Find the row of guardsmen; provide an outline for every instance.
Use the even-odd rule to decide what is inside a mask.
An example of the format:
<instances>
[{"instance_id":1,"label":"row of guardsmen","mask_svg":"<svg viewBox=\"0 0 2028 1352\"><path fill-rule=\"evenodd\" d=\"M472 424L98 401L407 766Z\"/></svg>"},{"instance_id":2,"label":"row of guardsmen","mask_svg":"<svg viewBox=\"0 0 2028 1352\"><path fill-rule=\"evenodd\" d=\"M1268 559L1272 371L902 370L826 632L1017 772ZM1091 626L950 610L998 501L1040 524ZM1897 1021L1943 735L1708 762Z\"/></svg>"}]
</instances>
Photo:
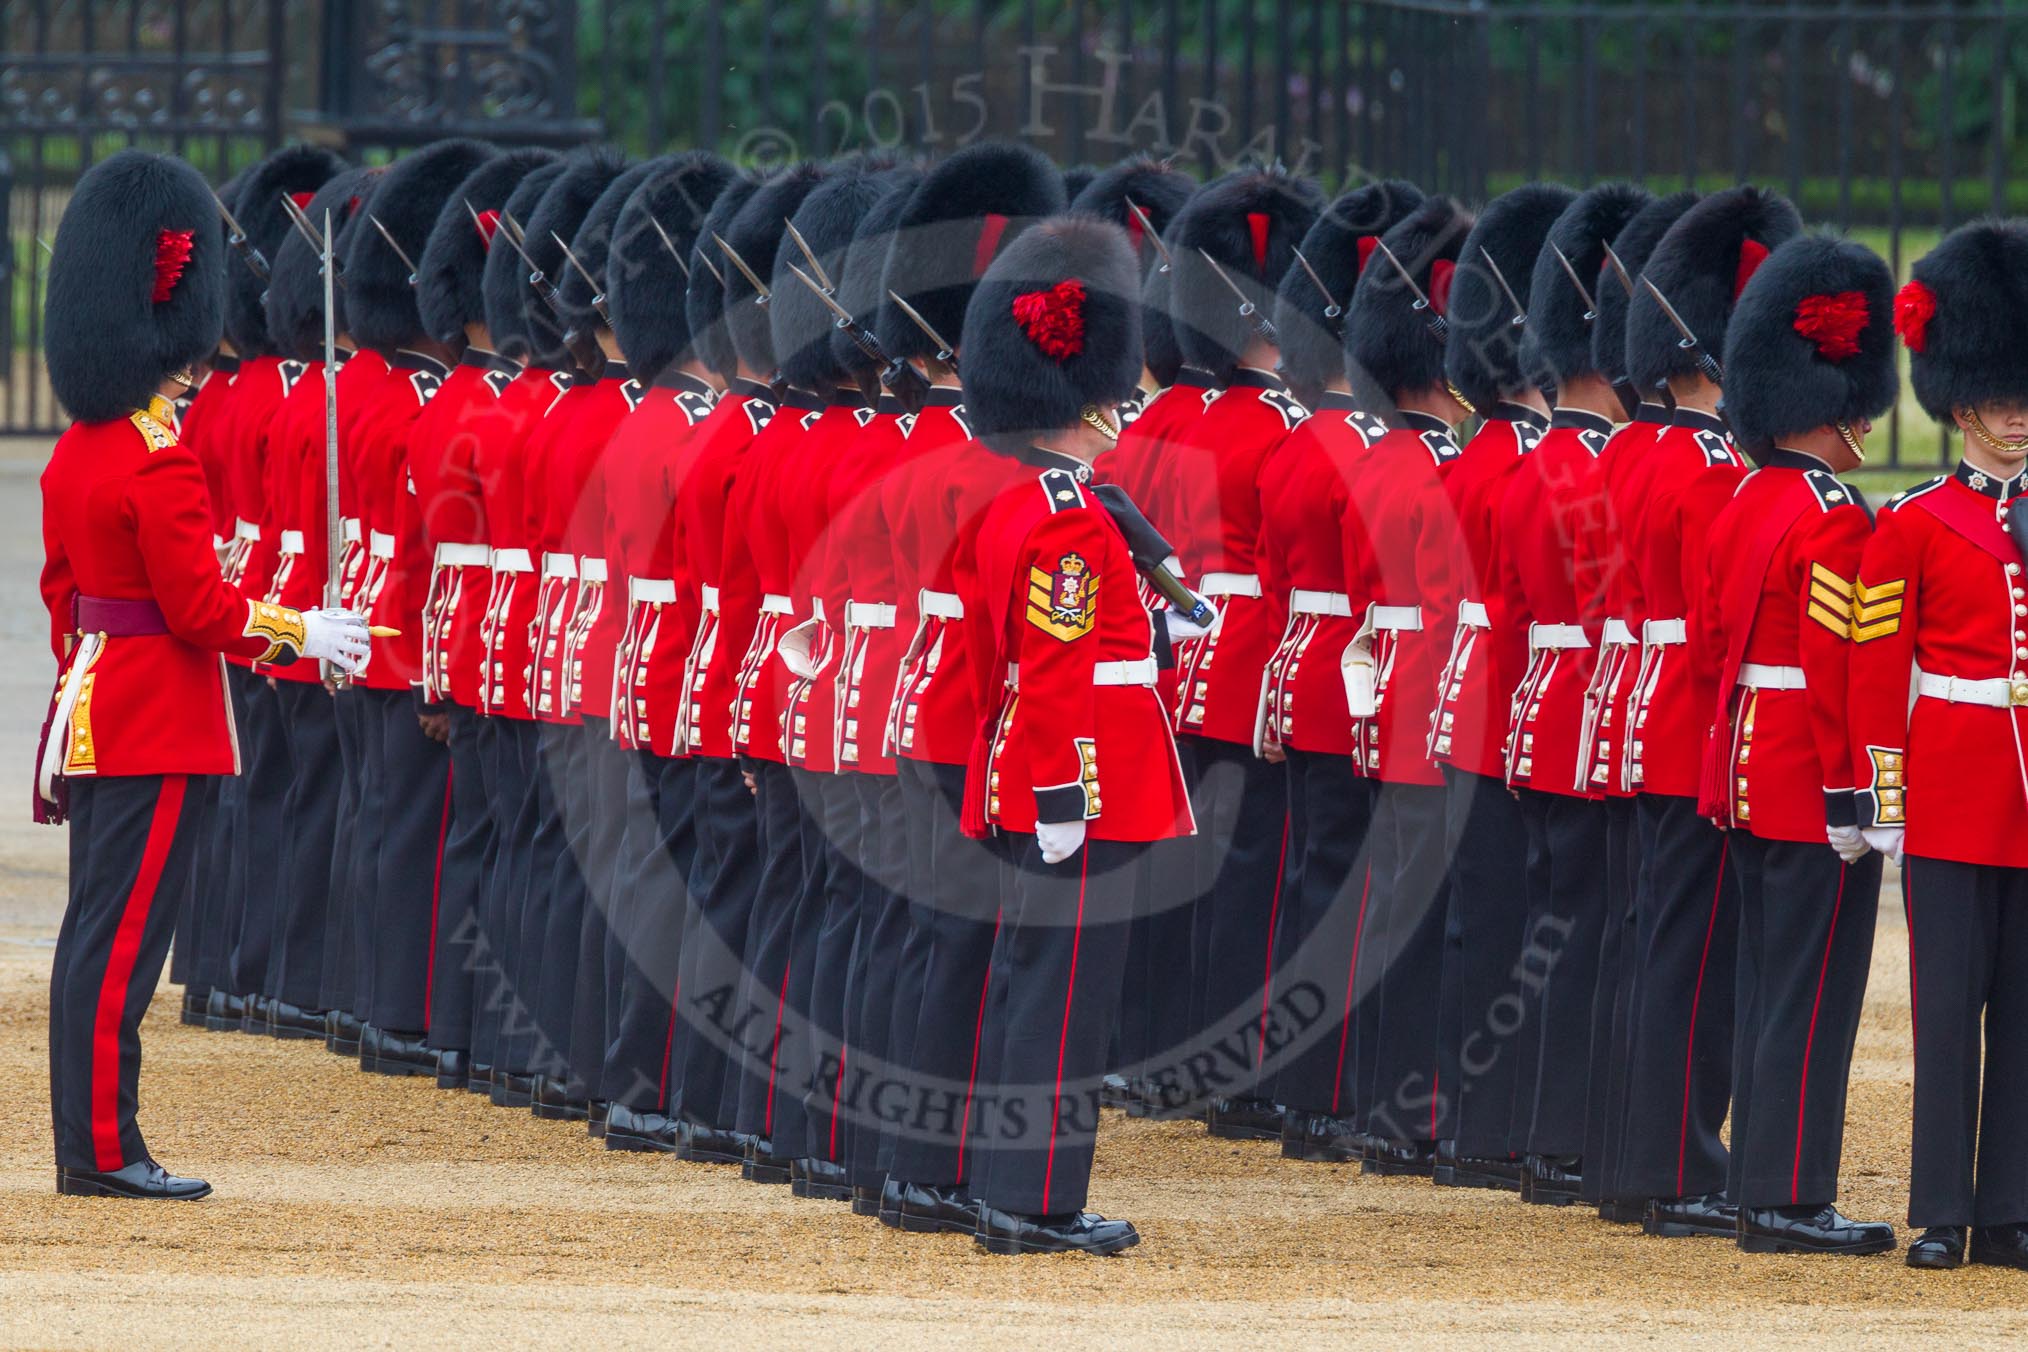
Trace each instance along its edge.
<instances>
[{"instance_id":1,"label":"row of guardsmen","mask_svg":"<svg viewBox=\"0 0 2028 1352\"><path fill-rule=\"evenodd\" d=\"M2014 898L2028 865L2028 625L2015 499L2028 489L2028 227L1987 221L1946 237L1903 289L1863 246L1805 231L1792 204L1756 186L1656 198L1629 184L1521 186L1477 213L1398 181L1366 182L1333 200L1282 167L1243 167L1204 185L1151 158L1067 175L1028 147L981 142L930 165L865 156L752 173L706 153L504 150L460 138L366 169L292 145L210 194L187 165L126 151L86 174L54 246L46 357L74 425L45 474L46 595L61 675L38 768L38 814L72 821L71 899L53 981L52 1062L60 1191L122 1196L204 1196L151 1160L134 1121L139 1019L173 939L186 1022L290 1037L592 1131L609 1149L666 1150L917 1232L960 1231L993 1252L1124 1250L1136 1229L1085 1210L1100 1103L1280 1143L1283 1155L1586 1207L1659 1236L1724 1235L1750 1251L1876 1253L1896 1234L1835 1209L1847 1089L1885 856L1900 863L1911 935L1916 1074L1910 1265L2028 1264L2020 988L2028 963ZM1965 433L1964 464L1874 512L1841 480L1897 392L1897 333L1924 409Z\"/></svg>"}]
</instances>

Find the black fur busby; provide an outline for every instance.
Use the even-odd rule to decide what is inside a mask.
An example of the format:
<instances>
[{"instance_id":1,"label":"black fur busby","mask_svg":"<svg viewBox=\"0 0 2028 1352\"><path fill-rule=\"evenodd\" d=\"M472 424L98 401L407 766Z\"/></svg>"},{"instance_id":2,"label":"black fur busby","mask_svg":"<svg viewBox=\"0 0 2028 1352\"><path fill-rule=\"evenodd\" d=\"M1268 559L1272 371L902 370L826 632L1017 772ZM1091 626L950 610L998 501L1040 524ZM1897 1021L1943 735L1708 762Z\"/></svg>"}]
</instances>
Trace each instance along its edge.
<instances>
[{"instance_id":1,"label":"black fur busby","mask_svg":"<svg viewBox=\"0 0 2028 1352\"><path fill-rule=\"evenodd\" d=\"M492 231L481 278L481 292L484 320L497 352L516 361L530 361L537 351L553 351L561 336L555 320L529 283L528 267L501 232L505 228L496 221L488 223ZM500 213L524 224L551 186L563 175L566 165L561 159L531 171L511 190Z\"/></svg>"},{"instance_id":2,"label":"black fur busby","mask_svg":"<svg viewBox=\"0 0 2028 1352\"><path fill-rule=\"evenodd\" d=\"M560 289L570 268L556 239L572 240L603 192L628 169L619 152L606 147L592 147L574 152L565 161L562 173L552 181L528 216L514 215L524 230L524 247L551 287ZM566 370L569 360L563 344L564 328L540 297L534 297L526 312L531 318L529 329L536 365ZM509 246L507 252L525 281L529 268Z\"/></svg>"},{"instance_id":3,"label":"black fur busby","mask_svg":"<svg viewBox=\"0 0 2028 1352\"><path fill-rule=\"evenodd\" d=\"M984 274L968 306L959 341L965 358L962 373L967 418L983 441L1001 451L1016 451L1034 435L1074 427L1087 405L1108 411L1137 392L1141 368L1139 277L1131 246L1119 227L1082 215L1064 215L1036 224L1005 250Z\"/></svg>"},{"instance_id":4,"label":"black fur busby","mask_svg":"<svg viewBox=\"0 0 2028 1352\"><path fill-rule=\"evenodd\" d=\"M1796 209L1784 196L1750 184L1710 194L1683 214L1656 245L1642 272L1666 297L1698 341L1699 349L1716 358L1723 352L1728 321L1737 298L1756 269L1777 246L1801 232L1802 224ZM1698 353L1679 346L1681 336L1652 294L1642 286L1632 300L1627 319L1628 375L1638 391L1655 388L1674 376L1696 372Z\"/></svg>"},{"instance_id":5,"label":"black fur busby","mask_svg":"<svg viewBox=\"0 0 2028 1352\"><path fill-rule=\"evenodd\" d=\"M1597 298L1615 290L1624 295L1624 287L1610 268L1605 250L1653 199L1645 190L1628 183L1613 182L1593 186L1572 202L1555 222L1533 262L1532 283L1525 295L1529 316L1522 359L1529 374L1547 390L1599 370L1593 359L1592 331L1597 321ZM1592 307L1588 307L1549 245L1562 252L1591 296Z\"/></svg>"},{"instance_id":6,"label":"black fur busby","mask_svg":"<svg viewBox=\"0 0 2028 1352\"><path fill-rule=\"evenodd\" d=\"M1071 211L1097 216L1122 227L1134 247L1145 276L1160 264L1160 255L1155 242L1144 238L1145 229L1129 205L1136 206L1165 242L1169 228L1198 188L1196 179L1149 155L1135 155L1096 175L1070 202Z\"/></svg>"},{"instance_id":7,"label":"black fur busby","mask_svg":"<svg viewBox=\"0 0 2028 1352\"><path fill-rule=\"evenodd\" d=\"M305 360L321 360L323 337L323 285L320 254L300 232L292 230L271 260L271 275L265 298L266 325L275 350L282 355ZM342 259L361 219L361 209L384 170L364 167L345 170L327 182L310 200L304 212L320 231L327 211L334 227L333 255ZM334 288L336 332L347 333L346 288L342 283Z\"/></svg>"},{"instance_id":8,"label":"black fur busby","mask_svg":"<svg viewBox=\"0 0 2028 1352\"><path fill-rule=\"evenodd\" d=\"M128 148L95 165L80 179L60 221L47 271L42 347L53 392L74 419L91 422L120 418L146 405L167 377L211 356L221 336L226 297L225 247L214 203L202 175L176 158Z\"/></svg>"},{"instance_id":9,"label":"black fur busby","mask_svg":"<svg viewBox=\"0 0 2028 1352\"><path fill-rule=\"evenodd\" d=\"M288 192L302 204L346 164L340 157L322 146L295 144L280 148L246 171L237 196L225 198L251 244L270 262L292 228L279 198ZM226 328L240 354L250 357L268 349L262 294L267 283L243 263L227 270Z\"/></svg>"},{"instance_id":10,"label":"black fur busby","mask_svg":"<svg viewBox=\"0 0 2028 1352\"><path fill-rule=\"evenodd\" d=\"M878 334L880 311L890 304L881 289L887 253L899 221L923 175L919 168L898 168L883 175L883 192L878 202L859 223L839 265L832 271L839 303L868 331ZM834 326L830 338L833 357L844 369L856 371L868 368L872 364L848 334Z\"/></svg>"},{"instance_id":11,"label":"black fur busby","mask_svg":"<svg viewBox=\"0 0 2028 1352\"><path fill-rule=\"evenodd\" d=\"M1776 248L1754 274L1735 305L1723 355L1725 416L1742 448L1759 457L1786 437L1832 424L1874 418L1892 406L1898 389L1894 344L1893 283L1887 263L1865 246L1826 235L1801 235Z\"/></svg>"},{"instance_id":12,"label":"black fur busby","mask_svg":"<svg viewBox=\"0 0 2028 1352\"><path fill-rule=\"evenodd\" d=\"M1489 411L1498 400L1519 394L1533 382L1524 371L1525 330L1518 324L1516 307L1499 283L1503 277L1532 323L1535 310L1530 297L1531 275L1554 223L1578 197L1575 191L1558 183L1531 183L1504 193L1485 206L1462 246L1450 293L1447 318L1451 329L1445 356L1446 374L1452 385L1478 408Z\"/></svg>"},{"instance_id":13,"label":"black fur busby","mask_svg":"<svg viewBox=\"0 0 2028 1352\"><path fill-rule=\"evenodd\" d=\"M1951 421L1953 410L1991 403L2028 404L2028 301L2028 225L2018 221L1983 220L1957 228L1914 265L1912 279L1895 298L1896 329L1910 352L1911 385L1924 410L1941 422Z\"/></svg>"},{"instance_id":14,"label":"black fur busby","mask_svg":"<svg viewBox=\"0 0 2028 1352\"><path fill-rule=\"evenodd\" d=\"M1100 175L1100 170L1092 164L1086 163L1065 168L1062 172L1064 192L1066 202L1073 203Z\"/></svg>"},{"instance_id":15,"label":"black fur busby","mask_svg":"<svg viewBox=\"0 0 2028 1352\"><path fill-rule=\"evenodd\" d=\"M1405 391L1425 389L1445 382L1445 342L1431 331L1429 311L1416 309L1416 295L1377 249L1354 290L1346 322L1346 366L1355 394L1370 400L1392 400ZM1471 214L1452 198L1428 197L1416 210L1383 234L1380 242L1390 249L1440 315L1445 311L1462 247L1474 224Z\"/></svg>"},{"instance_id":16,"label":"black fur busby","mask_svg":"<svg viewBox=\"0 0 2028 1352\"><path fill-rule=\"evenodd\" d=\"M1174 383L1185 363L1170 310L1170 287L1171 271L1158 266L1147 274L1142 287L1144 355L1146 369L1159 386L1165 387Z\"/></svg>"},{"instance_id":17,"label":"black fur busby","mask_svg":"<svg viewBox=\"0 0 2028 1352\"><path fill-rule=\"evenodd\" d=\"M700 226L735 174L729 163L708 151L691 151L667 157L637 186L624 205L611 232L605 279L613 329L634 377L646 382L670 366L691 360L693 353L687 303L688 270L702 271L694 261Z\"/></svg>"},{"instance_id":18,"label":"black fur busby","mask_svg":"<svg viewBox=\"0 0 2028 1352\"><path fill-rule=\"evenodd\" d=\"M416 299L426 333L438 342L455 346L465 341L467 324L485 322L482 282L491 238L489 233L515 187L534 171L558 160L553 150L526 148L500 153L472 172L455 190L439 212L422 255L417 257L420 273ZM481 212L481 223L473 222L473 211Z\"/></svg>"},{"instance_id":19,"label":"black fur busby","mask_svg":"<svg viewBox=\"0 0 2028 1352\"><path fill-rule=\"evenodd\" d=\"M593 298L606 298L609 308L610 282L608 270L613 232L627 201L640 186L673 163L674 154L630 166L606 187L586 214L573 235L564 235L570 246L556 279L558 291L573 327L590 333L603 324ZM590 273L590 281L578 270Z\"/></svg>"},{"instance_id":20,"label":"black fur busby","mask_svg":"<svg viewBox=\"0 0 2028 1352\"><path fill-rule=\"evenodd\" d=\"M1253 169L1228 175L1197 192L1179 215L1168 238L1174 261L1171 288L1173 312L1181 322L1177 336L1187 361L1209 371L1223 384L1256 334L1252 319L1240 313L1240 302L1217 269L1238 286L1262 315L1272 314L1276 287L1294 261L1294 251L1314 223L1323 203L1315 181L1277 170Z\"/></svg>"},{"instance_id":21,"label":"black fur busby","mask_svg":"<svg viewBox=\"0 0 2028 1352\"><path fill-rule=\"evenodd\" d=\"M1029 146L1004 142L979 142L959 150L927 172L903 214L884 267L882 290L900 293L946 340L957 341L973 290L993 259L1036 220L1062 212L1066 205L1061 175L1045 156ZM895 306L882 307L878 337L887 353L902 358L934 356L936 345Z\"/></svg>"},{"instance_id":22,"label":"black fur busby","mask_svg":"<svg viewBox=\"0 0 2028 1352\"><path fill-rule=\"evenodd\" d=\"M773 270L777 250L786 237L785 225L815 188L829 175L826 166L815 162L803 162L764 181L741 208L722 237L733 250L773 291L777 290ZM756 288L712 240L714 260L724 277L726 320L736 352L745 365L771 379L780 366L774 343L771 310L775 302L760 303ZM799 285L784 273L790 284Z\"/></svg>"},{"instance_id":23,"label":"black fur busby","mask_svg":"<svg viewBox=\"0 0 2028 1352\"><path fill-rule=\"evenodd\" d=\"M1330 294L1328 300L1300 263L1292 263L1278 284L1274 313L1280 348L1279 371L1306 403L1314 402L1318 391L1343 372L1344 313L1377 239L1420 205L1424 198L1418 187L1400 179L1370 183L1342 194L1321 213L1302 239L1300 249Z\"/></svg>"},{"instance_id":24,"label":"black fur busby","mask_svg":"<svg viewBox=\"0 0 2028 1352\"><path fill-rule=\"evenodd\" d=\"M1591 325L1591 368L1616 385L1627 385L1627 307L1634 301L1616 275L1599 285L1598 294L1591 298L1598 302L1598 316ZM1697 193L1685 191L1658 197L1640 209L1613 240L1613 252L1619 255L1629 278L1638 278L1662 238L1684 213L1698 204Z\"/></svg>"},{"instance_id":25,"label":"black fur busby","mask_svg":"<svg viewBox=\"0 0 2028 1352\"><path fill-rule=\"evenodd\" d=\"M726 236L738 214L759 187L760 179L742 171L722 190L705 215L690 254L690 276L683 303L689 331L700 359L710 369L729 380L738 374L738 354L731 337L724 279L731 269L713 236Z\"/></svg>"},{"instance_id":26,"label":"black fur busby","mask_svg":"<svg viewBox=\"0 0 2028 1352\"><path fill-rule=\"evenodd\" d=\"M830 341L835 328L833 314L790 269L795 267L816 280L816 275L801 249L783 228L770 264L774 295L768 307L773 346L784 381L803 390L825 392L850 379L850 371L864 361L841 362ZM840 166L805 196L793 214L793 224L835 285L858 226L879 204L889 183L885 172L871 164L855 162Z\"/></svg>"},{"instance_id":27,"label":"black fur busby","mask_svg":"<svg viewBox=\"0 0 2028 1352\"><path fill-rule=\"evenodd\" d=\"M404 156L386 169L364 209L370 218L378 220L400 247L400 255L369 219L364 228L353 232L344 257L346 319L353 338L363 346L387 350L413 342L423 329L416 296L416 279L409 262L418 267L439 214L468 176L499 152L477 140L458 138L433 143Z\"/></svg>"}]
</instances>

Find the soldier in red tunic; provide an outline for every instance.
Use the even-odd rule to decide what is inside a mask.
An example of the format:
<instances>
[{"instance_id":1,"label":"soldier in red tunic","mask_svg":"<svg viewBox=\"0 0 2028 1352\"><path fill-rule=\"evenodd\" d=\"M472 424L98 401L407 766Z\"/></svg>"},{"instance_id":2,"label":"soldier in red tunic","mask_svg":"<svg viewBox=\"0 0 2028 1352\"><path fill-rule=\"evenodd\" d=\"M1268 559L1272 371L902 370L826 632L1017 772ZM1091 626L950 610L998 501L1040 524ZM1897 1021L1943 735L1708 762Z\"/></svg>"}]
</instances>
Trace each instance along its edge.
<instances>
[{"instance_id":1,"label":"soldier in red tunic","mask_svg":"<svg viewBox=\"0 0 2028 1352\"><path fill-rule=\"evenodd\" d=\"M1084 1211L1109 1040L1119 998L1138 855L1149 842L1193 830L1189 800L1155 685L1152 620L1137 594L1127 540L1088 485L1091 459L1118 434L1106 412L1137 389L1141 360L1138 268L1122 231L1093 219L1064 216L1026 232L990 267L968 306L964 334L967 409L981 433L1034 471L999 494L979 524L977 605L989 616L996 658L1013 685L974 757L967 818L1002 833L1018 855L992 965L995 991L984 1029L990 1102L979 1105L985 1152L969 1184L981 1205L976 1241L990 1252L1115 1252L1139 1241L1133 1226Z\"/></svg>"},{"instance_id":2,"label":"soldier in red tunic","mask_svg":"<svg viewBox=\"0 0 2028 1352\"><path fill-rule=\"evenodd\" d=\"M53 962L50 1040L58 1192L79 1195L190 1199L209 1194L208 1183L167 1174L150 1156L135 1121L140 1052L138 1030L159 976L183 892L190 885L200 823L183 811L193 777L237 773L238 747L221 652L273 664L320 657L351 671L369 651L364 622L350 612L294 610L246 600L220 579L202 463L173 432L167 398L196 382L192 366L214 350L220 333L226 259L206 184L188 165L130 149L105 160L81 178L59 227L48 277L44 352L53 389L77 421L59 440L42 478L45 563L40 580L60 675L35 772L37 818L71 823L69 900Z\"/></svg>"},{"instance_id":3,"label":"soldier in red tunic","mask_svg":"<svg viewBox=\"0 0 2028 1352\"><path fill-rule=\"evenodd\" d=\"M1852 1222L1835 1209L1850 1064L1873 945L1882 861L1861 839L1853 784L1848 706L1853 594L1872 520L1863 499L1836 476L1859 466L1871 420L1892 406L1897 392L1891 275L1883 260L1859 244L1805 235L1776 248L1739 298L1724 355L1727 418L1737 442L1758 464L1714 522L1691 644L1693 661L1718 671L1717 702L1705 754L1700 807L1728 828L1741 890L1737 1043L1732 1112L1732 1198L1740 1208L1739 1245L1750 1252L1880 1253L1896 1244L1891 1224Z\"/></svg>"},{"instance_id":4,"label":"soldier in red tunic","mask_svg":"<svg viewBox=\"0 0 2028 1352\"><path fill-rule=\"evenodd\" d=\"M1909 490L1884 507L1860 562L1852 615L1851 752L1861 829L1870 845L1900 862L1910 937L1915 1083L1909 1223L1924 1230L1908 1249L1909 1266L1946 1269L1968 1262L2028 1269L2028 1149L2024 1149L2028 1049L2020 1000L2028 974L2022 907L2028 903L2028 754L2024 754L2023 710L2028 707L2028 587L2022 497L2028 490L2028 382L2021 365L2028 226L2011 220L1963 226L1918 262L1895 302L1895 327L1909 350L1913 389L1926 412L1964 435L1963 458L1954 472Z\"/></svg>"}]
</instances>

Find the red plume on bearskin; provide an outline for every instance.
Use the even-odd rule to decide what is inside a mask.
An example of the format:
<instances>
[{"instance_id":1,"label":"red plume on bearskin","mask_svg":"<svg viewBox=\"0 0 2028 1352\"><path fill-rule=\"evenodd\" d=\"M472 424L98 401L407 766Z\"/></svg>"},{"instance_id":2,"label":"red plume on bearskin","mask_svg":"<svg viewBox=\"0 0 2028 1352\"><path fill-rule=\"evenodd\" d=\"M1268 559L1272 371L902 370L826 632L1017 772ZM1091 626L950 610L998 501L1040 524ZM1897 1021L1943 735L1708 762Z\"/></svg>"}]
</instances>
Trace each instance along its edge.
<instances>
[{"instance_id":1,"label":"red plume on bearskin","mask_svg":"<svg viewBox=\"0 0 2028 1352\"><path fill-rule=\"evenodd\" d=\"M1083 309L1087 294L1083 284L1078 278L1066 278L1049 289L1019 294L1011 302L1012 313L1028 338L1046 355L1060 363L1080 353L1084 345Z\"/></svg>"},{"instance_id":2,"label":"red plume on bearskin","mask_svg":"<svg viewBox=\"0 0 2028 1352\"><path fill-rule=\"evenodd\" d=\"M1734 282L1733 293L1736 300L1756 271L1771 253L1767 245L1756 239L1749 238L1742 241Z\"/></svg>"},{"instance_id":3,"label":"red plume on bearskin","mask_svg":"<svg viewBox=\"0 0 2028 1352\"><path fill-rule=\"evenodd\" d=\"M1437 259L1431 264L1429 296L1432 306L1439 315L1448 313L1451 289L1456 270L1456 263L1449 259Z\"/></svg>"},{"instance_id":4,"label":"red plume on bearskin","mask_svg":"<svg viewBox=\"0 0 2028 1352\"><path fill-rule=\"evenodd\" d=\"M1849 290L1836 293L1806 296L1798 302L1793 326L1795 331L1815 344L1818 354L1829 362L1842 363L1860 352L1860 338L1870 318L1868 302L1864 292Z\"/></svg>"},{"instance_id":5,"label":"red plume on bearskin","mask_svg":"<svg viewBox=\"0 0 2028 1352\"><path fill-rule=\"evenodd\" d=\"M154 265L154 283L151 295L151 302L159 305L169 300L191 257L195 231L166 229L158 232Z\"/></svg>"},{"instance_id":6,"label":"red plume on bearskin","mask_svg":"<svg viewBox=\"0 0 2028 1352\"><path fill-rule=\"evenodd\" d=\"M1926 347L1928 325L1934 317L1937 307L1935 293L1921 280L1912 280L1901 288L1896 297L1894 307L1894 326L1904 344L1913 352L1920 353Z\"/></svg>"}]
</instances>

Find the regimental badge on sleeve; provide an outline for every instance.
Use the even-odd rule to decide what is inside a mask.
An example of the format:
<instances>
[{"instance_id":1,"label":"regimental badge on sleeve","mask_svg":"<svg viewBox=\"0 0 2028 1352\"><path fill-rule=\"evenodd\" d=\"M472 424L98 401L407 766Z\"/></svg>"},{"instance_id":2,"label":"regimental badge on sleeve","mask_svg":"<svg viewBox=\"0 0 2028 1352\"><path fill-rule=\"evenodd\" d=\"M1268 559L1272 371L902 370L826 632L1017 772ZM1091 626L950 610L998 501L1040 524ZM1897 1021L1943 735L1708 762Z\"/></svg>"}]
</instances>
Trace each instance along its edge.
<instances>
[{"instance_id":1,"label":"regimental badge on sleeve","mask_svg":"<svg viewBox=\"0 0 2028 1352\"><path fill-rule=\"evenodd\" d=\"M1096 622L1095 598L1099 583L1083 556L1069 551L1059 558L1054 571L1046 571L1042 566L1032 565L1030 570L1027 618L1032 625L1064 642L1074 641L1091 632Z\"/></svg>"}]
</instances>

